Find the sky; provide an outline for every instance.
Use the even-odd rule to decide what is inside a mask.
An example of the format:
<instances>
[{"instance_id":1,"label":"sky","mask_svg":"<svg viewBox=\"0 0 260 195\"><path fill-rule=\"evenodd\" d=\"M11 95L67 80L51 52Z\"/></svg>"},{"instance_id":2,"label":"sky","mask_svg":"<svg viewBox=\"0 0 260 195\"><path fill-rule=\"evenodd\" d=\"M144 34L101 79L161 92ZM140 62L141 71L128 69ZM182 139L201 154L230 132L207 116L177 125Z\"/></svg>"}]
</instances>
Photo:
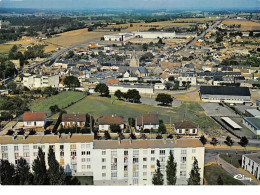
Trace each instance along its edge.
<instances>
[{"instance_id":1,"label":"sky","mask_svg":"<svg viewBox=\"0 0 260 195\"><path fill-rule=\"evenodd\" d=\"M11 8L39 8L70 9L91 9L104 8L127 9L161 9L176 10L180 9L191 10L209 10L232 9L256 9L260 10L260 0L0 0L0 7Z\"/></svg>"}]
</instances>

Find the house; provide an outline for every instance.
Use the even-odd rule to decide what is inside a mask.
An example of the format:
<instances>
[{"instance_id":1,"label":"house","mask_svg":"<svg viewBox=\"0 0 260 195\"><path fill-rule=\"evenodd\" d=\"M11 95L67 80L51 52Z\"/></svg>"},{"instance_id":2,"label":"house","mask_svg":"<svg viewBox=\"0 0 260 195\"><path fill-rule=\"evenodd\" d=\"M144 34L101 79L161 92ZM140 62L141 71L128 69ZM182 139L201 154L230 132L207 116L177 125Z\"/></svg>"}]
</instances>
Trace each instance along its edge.
<instances>
[{"instance_id":1,"label":"house","mask_svg":"<svg viewBox=\"0 0 260 195\"><path fill-rule=\"evenodd\" d=\"M200 89L200 97L203 103L204 102L215 102L238 103L242 103L240 104L246 103L250 103L251 101L251 94L249 88L245 87L235 87L217 86L201 86Z\"/></svg>"},{"instance_id":2,"label":"house","mask_svg":"<svg viewBox=\"0 0 260 195\"><path fill-rule=\"evenodd\" d=\"M250 117L255 117L260 118L260 111L256 109L247 109L245 112L246 115Z\"/></svg>"},{"instance_id":3,"label":"house","mask_svg":"<svg viewBox=\"0 0 260 195\"><path fill-rule=\"evenodd\" d=\"M159 119L158 114L144 114L142 115L137 117L136 120L136 129L140 130L141 129L150 129L148 130L154 129L158 129L159 127Z\"/></svg>"},{"instance_id":4,"label":"house","mask_svg":"<svg viewBox=\"0 0 260 195\"><path fill-rule=\"evenodd\" d=\"M174 123L174 126L176 134L183 135L197 135L198 133L198 126L192 122L190 121L180 121L182 122L178 122Z\"/></svg>"},{"instance_id":5,"label":"house","mask_svg":"<svg viewBox=\"0 0 260 195\"><path fill-rule=\"evenodd\" d=\"M260 180L260 153L254 153L250 154L244 154L242 157L242 168L244 169L253 175L254 175L257 180Z\"/></svg>"},{"instance_id":6,"label":"house","mask_svg":"<svg viewBox=\"0 0 260 195\"><path fill-rule=\"evenodd\" d=\"M260 135L260 118L252 117L246 117L244 118L243 119L243 124L251 130L254 134L259 135Z\"/></svg>"},{"instance_id":7,"label":"house","mask_svg":"<svg viewBox=\"0 0 260 195\"><path fill-rule=\"evenodd\" d=\"M102 131L108 131L110 130L110 126L113 125L119 125L121 130L124 129L124 125L125 125L124 121L121 117L114 115L110 116L105 116L98 119L99 130Z\"/></svg>"},{"instance_id":8,"label":"house","mask_svg":"<svg viewBox=\"0 0 260 195\"><path fill-rule=\"evenodd\" d=\"M84 127L86 122L86 115L84 114L63 114L62 117L62 123L61 121L62 126L66 128L69 127L73 127L75 126L80 127Z\"/></svg>"},{"instance_id":9,"label":"house","mask_svg":"<svg viewBox=\"0 0 260 195\"><path fill-rule=\"evenodd\" d=\"M23 117L24 127L45 127L46 121L47 120L46 113L44 112L27 112L23 114Z\"/></svg>"}]
</instances>

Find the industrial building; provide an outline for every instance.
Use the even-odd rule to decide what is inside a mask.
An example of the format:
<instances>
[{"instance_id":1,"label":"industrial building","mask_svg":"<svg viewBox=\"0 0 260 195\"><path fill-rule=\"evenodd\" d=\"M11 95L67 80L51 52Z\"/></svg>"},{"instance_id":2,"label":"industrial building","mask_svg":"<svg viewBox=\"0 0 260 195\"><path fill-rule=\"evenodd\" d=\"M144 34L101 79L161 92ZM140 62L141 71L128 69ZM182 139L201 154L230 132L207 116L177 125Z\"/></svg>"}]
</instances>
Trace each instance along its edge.
<instances>
[{"instance_id":1,"label":"industrial building","mask_svg":"<svg viewBox=\"0 0 260 195\"><path fill-rule=\"evenodd\" d=\"M200 97L202 102L215 102L222 103L220 102L231 103L237 103L241 104L246 103L250 103L251 101L251 95L250 91L248 87L236 87L216 86L201 86L200 89Z\"/></svg>"}]
</instances>

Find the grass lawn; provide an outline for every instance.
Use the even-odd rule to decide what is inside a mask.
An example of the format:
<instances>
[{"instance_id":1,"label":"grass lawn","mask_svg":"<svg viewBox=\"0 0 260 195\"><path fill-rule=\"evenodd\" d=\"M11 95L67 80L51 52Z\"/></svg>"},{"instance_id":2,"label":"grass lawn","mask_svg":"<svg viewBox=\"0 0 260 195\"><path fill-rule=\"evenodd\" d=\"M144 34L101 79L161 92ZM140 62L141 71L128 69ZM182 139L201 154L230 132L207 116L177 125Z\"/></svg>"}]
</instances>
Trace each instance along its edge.
<instances>
[{"instance_id":1,"label":"grass lawn","mask_svg":"<svg viewBox=\"0 0 260 195\"><path fill-rule=\"evenodd\" d=\"M58 105L60 107L58 108L63 108L72 103L80 99L85 96L85 94L81 92L75 92L69 91L67 92L63 92L57 95L55 95L45 99L39 99L32 103L31 107L30 105L30 110L36 112L45 112L50 113L49 107L54 105Z\"/></svg>"},{"instance_id":2,"label":"grass lawn","mask_svg":"<svg viewBox=\"0 0 260 195\"><path fill-rule=\"evenodd\" d=\"M214 165L206 166L204 169L204 177L207 182L208 185L218 185L217 182L218 176L222 176L221 177L223 181L224 185L243 185L243 183L238 180L234 179L229 173L224 170L221 166L213 164Z\"/></svg>"},{"instance_id":3,"label":"grass lawn","mask_svg":"<svg viewBox=\"0 0 260 195\"><path fill-rule=\"evenodd\" d=\"M227 162L233 165L234 167L239 168L241 167L242 159L242 155L232 154L220 154L220 157Z\"/></svg>"},{"instance_id":4,"label":"grass lawn","mask_svg":"<svg viewBox=\"0 0 260 195\"><path fill-rule=\"evenodd\" d=\"M98 96L99 95L90 95L83 100L77 103L66 109L67 113L74 113L72 112L81 113L88 113L92 114L96 118L103 116L115 114L122 117L126 120L130 117L134 118L144 113L158 113L160 119L166 123L170 123L170 116L173 123L182 120L189 120L197 123L200 127L210 129L215 129L219 127L210 117L206 116L203 109L198 103L194 102L186 102L178 107L163 107L148 105L138 104L134 104L122 101L118 101L113 98L112 99L113 104L111 104L111 99ZM54 114L53 118L57 118L59 116Z\"/></svg>"},{"instance_id":5,"label":"grass lawn","mask_svg":"<svg viewBox=\"0 0 260 195\"><path fill-rule=\"evenodd\" d=\"M76 176L76 178L80 181L81 185L93 185L93 177L89 176Z\"/></svg>"}]
</instances>

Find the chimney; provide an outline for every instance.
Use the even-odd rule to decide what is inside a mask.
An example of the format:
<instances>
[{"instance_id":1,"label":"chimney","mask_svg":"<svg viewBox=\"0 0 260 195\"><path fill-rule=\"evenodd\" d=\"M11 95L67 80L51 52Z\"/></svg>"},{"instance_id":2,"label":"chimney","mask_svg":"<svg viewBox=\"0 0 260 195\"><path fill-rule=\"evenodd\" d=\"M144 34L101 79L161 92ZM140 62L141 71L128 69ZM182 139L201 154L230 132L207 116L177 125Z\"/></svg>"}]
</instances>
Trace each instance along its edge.
<instances>
[{"instance_id":1,"label":"chimney","mask_svg":"<svg viewBox=\"0 0 260 195\"><path fill-rule=\"evenodd\" d=\"M71 132L69 132L68 134L68 138L69 140L72 136Z\"/></svg>"},{"instance_id":2,"label":"chimney","mask_svg":"<svg viewBox=\"0 0 260 195\"><path fill-rule=\"evenodd\" d=\"M118 143L120 146L121 143L121 139L119 135L118 137Z\"/></svg>"},{"instance_id":3,"label":"chimney","mask_svg":"<svg viewBox=\"0 0 260 195\"><path fill-rule=\"evenodd\" d=\"M132 138L130 136L129 143L130 144L132 144Z\"/></svg>"}]
</instances>

